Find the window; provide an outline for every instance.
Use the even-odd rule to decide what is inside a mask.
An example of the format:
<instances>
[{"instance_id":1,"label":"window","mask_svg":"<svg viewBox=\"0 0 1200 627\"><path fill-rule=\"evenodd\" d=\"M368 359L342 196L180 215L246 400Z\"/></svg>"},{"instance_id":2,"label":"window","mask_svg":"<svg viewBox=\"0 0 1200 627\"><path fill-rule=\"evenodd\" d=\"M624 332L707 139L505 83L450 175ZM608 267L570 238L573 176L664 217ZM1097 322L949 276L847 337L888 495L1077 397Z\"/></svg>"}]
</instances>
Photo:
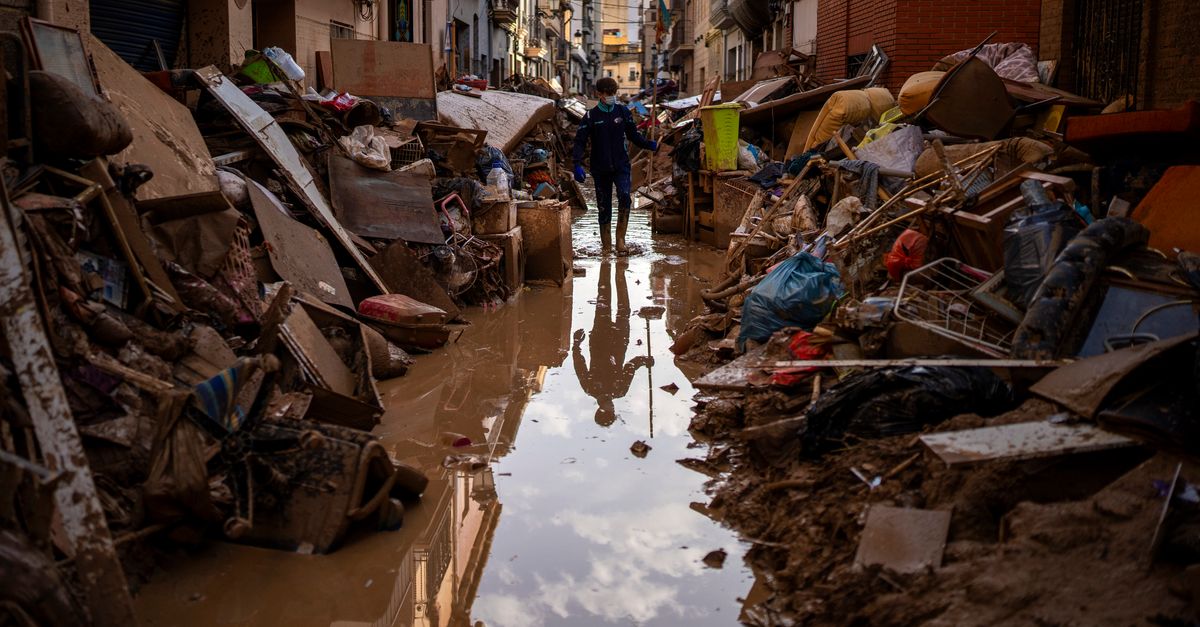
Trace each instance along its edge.
<instances>
[{"instance_id":1,"label":"window","mask_svg":"<svg viewBox=\"0 0 1200 627\"><path fill-rule=\"evenodd\" d=\"M847 77L853 77L857 76L859 71L867 59L868 55L867 53L849 56L847 59Z\"/></svg>"},{"instance_id":2,"label":"window","mask_svg":"<svg viewBox=\"0 0 1200 627\"><path fill-rule=\"evenodd\" d=\"M355 32L353 26L330 20L330 37L334 39L355 39Z\"/></svg>"},{"instance_id":3,"label":"window","mask_svg":"<svg viewBox=\"0 0 1200 627\"><path fill-rule=\"evenodd\" d=\"M631 66L629 69L629 81L638 81L638 72L635 66Z\"/></svg>"},{"instance_id":4,"label":"window","mask_svg":"<svg viewBox=\"0 0 1200 627\"><path fill-rule=\"evenodd\" d=\"M607 68L606 72L606 76L609 78L613 78L614 74L613 70Z\"/></svg>"}]
</instances>

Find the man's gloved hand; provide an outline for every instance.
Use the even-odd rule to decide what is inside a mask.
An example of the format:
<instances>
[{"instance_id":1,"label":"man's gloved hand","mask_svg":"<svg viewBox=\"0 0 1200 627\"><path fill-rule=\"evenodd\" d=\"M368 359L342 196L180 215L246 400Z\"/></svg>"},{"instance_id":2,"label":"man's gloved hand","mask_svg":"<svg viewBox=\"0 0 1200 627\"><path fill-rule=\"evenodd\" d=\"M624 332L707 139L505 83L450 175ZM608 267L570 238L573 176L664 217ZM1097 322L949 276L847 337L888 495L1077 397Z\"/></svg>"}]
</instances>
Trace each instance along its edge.
<instances>
[{"instance_id":1,"label":"man's gloved hand","mask_svg":"<svg viewBox=\"0 0 1200 627\"><path fill-rule=\"evenodd\" d=\"M574 180L582 184L585 180L586 176L583 166L578 164L574 166Z\"/></svg>"},{"instance_id":2,"label":"man's gloved hand","mask_svg":"<svg viewBox=\"0 0 1200 627\"><path fill-rule=\"evenodd\" d=\"M650 150L653 152L657 152L659 148L659 142L655 141L652 140L651 142L650 140L651 146Z\"/></svg>"}]
</instances>

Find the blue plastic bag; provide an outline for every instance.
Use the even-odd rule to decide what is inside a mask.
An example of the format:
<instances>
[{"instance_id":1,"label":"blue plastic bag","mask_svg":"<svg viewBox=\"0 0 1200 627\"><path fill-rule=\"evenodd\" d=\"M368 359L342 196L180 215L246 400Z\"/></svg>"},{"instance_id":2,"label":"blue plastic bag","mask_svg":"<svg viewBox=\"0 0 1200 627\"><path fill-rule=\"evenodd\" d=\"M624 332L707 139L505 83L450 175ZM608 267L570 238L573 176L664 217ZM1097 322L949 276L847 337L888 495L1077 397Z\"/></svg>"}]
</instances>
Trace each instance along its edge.
<instances>
[{"instance_id":1,"label":"blue plastic bag","mask_svg":"<svg viewBox=\"0 0 1200 627\"><path fill-rule=\"evenodd\" d=\"M834 265L802 252L782 262L753 289L744 303L738 340L739 348L744 350L747 339L762 342L769 339L773 333L785 327L794 326L810 330L823 320L844 292L840 277Z\"/></svg>"}]
</instances>

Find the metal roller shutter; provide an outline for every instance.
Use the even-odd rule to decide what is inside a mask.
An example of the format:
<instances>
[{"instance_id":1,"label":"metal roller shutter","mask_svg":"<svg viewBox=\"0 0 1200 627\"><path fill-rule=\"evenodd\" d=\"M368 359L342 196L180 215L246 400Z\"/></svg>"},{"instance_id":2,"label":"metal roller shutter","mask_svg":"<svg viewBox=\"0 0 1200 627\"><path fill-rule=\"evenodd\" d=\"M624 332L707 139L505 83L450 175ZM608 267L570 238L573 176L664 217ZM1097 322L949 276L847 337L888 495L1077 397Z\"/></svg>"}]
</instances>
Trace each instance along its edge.
<instances>
[{"instance_id":1,"label":"metal roller shutter","mask_svg":"<svg viewBox=\"0 0 1200 627\"><path fill-rule=\"evenodd\" d=\"M159 69L153 42L157 40L168 65L173 67L186 13L186 0L90 0L91 32L123 59L141 71L153 71Z\"/></svg>"}]
</instances>

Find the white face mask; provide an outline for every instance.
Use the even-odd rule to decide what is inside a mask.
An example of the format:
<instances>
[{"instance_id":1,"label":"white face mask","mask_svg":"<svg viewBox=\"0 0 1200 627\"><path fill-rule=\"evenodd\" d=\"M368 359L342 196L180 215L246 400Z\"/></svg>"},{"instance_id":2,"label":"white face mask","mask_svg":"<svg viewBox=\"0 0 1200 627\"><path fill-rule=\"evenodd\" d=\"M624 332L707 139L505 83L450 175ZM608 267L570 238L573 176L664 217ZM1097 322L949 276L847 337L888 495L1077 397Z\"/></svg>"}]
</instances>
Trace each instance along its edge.
<instances>
[{"instance_id":1,"label":"white face mask","mask_svg":"<svg viewBox=\"0 0 1200 627\"><path fill-rule=\"evenodd\" d=\"M616 95L612 95L604 97L604 102L609 105L612 106L617 104L618 100Z\"/></svg>"}]
</instances>

